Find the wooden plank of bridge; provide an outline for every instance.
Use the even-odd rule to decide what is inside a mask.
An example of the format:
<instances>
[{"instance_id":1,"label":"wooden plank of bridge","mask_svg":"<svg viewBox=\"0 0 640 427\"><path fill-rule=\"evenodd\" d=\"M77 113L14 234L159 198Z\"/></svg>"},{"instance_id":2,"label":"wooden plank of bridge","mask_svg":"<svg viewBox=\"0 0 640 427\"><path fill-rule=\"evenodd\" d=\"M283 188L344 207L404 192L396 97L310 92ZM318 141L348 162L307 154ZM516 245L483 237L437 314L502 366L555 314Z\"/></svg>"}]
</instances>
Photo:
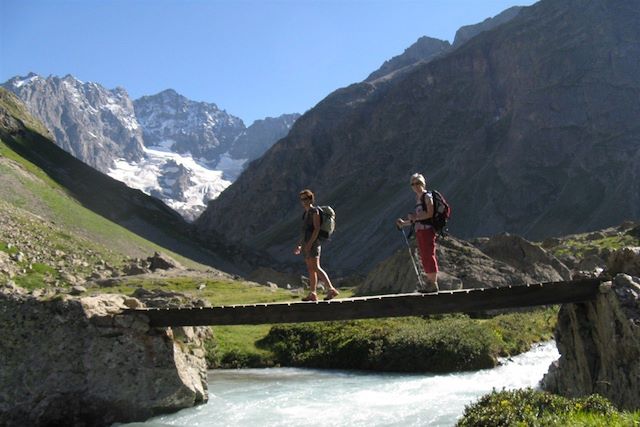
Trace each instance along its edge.
<instances>
[{"instance_id":1,"label":"wooden plank of bridge","mask_svg":"<svg viewBox=\"0 0 640 427\"><path fill-rule=\"evenodd\" d=\"M179 326L226 325L290 323L371 318L416 316L460 312L471 312L498 309L577 302L581 302L593 299L598 294L601 281L597 278L563 282L554 282L493 288L469 289L454 291L443 291L436 294L399 294L335 299L330 301L304 302L297 301L198 308L146 309L126 310L126 313L144 314L149 317L151 326L156 327Z\"/></svg>"}]
</instances>

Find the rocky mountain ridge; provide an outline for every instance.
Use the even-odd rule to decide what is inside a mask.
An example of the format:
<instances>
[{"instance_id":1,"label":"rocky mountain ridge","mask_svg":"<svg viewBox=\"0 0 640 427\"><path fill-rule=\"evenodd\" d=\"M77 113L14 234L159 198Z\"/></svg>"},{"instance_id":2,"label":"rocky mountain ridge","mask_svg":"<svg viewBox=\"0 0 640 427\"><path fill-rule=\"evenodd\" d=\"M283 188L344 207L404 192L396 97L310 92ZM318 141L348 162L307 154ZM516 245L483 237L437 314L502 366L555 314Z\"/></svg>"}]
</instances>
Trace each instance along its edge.
<instances>
[{"instance_id":1,"label":"rocky mountain ridge","mask_svg":"<svg viewBox=\"0 0 640 427\"><path fill-rule=\"evenodd\" d=\"M444 53L451 49L451 45L449 42L425 36L423 36L401 54L392 58L384 63L379 69L369 75L365 81L374 81L381 78L388 78L401 72L406 72L409 68L421 63L427 62Z\"/></svg>"},{"instance_id":2,"label":"rocky mountain ridge","mask_svg":"<svg viewBox=\"0 0 640 427\"><path fill-rule=\"evenodd\" d=\"M14 77L2 85L17 95L27 106L32 114L43 122L53 134L57 144L80 160L111 176L162 200L189 220L195 219L205 208L208 201L218 196L241 172L250 161L258 157L276 141L286 134L299 115L291 114L257 121L247 128L241 120L221 110L214 103L194 102L172 90L168 90L132 101L123 88L109 90L95 83L85 83L70 75L60 78L53 76L45 78L32 73L25 77Z\"/></svg>"},{"instance_id":3,"label":"rocky mountain ridge","mask_svg":"<svg viewBox=\"0 0 640 427\"><path fill-rule=\"evenodd\" d=\"M43 122L50 131L59 146L77 158L103 172L107 172L116 158L121 158L133 162L138 161L144 156L143 147L142 130L135 115L133 104L124 88L108 90L95 83L85 83L70 75L61 78L53 76L44 79L33 72L25 77L14 77L2 85L23 100L32 114Z\"/></svg>"},{"instance_id":4,"label":"rocky mountain ridge","mask_svg":"<svg viewBox=\"0 0 640 427\"><path fill-rule=\"evenodd\" d=\"M494 17L488 18L481 22L473 25L462 26L456 33L451 47L454 49L462 45L479 34L485 31L489 31L501 25L510 21L518 15L523 8L520 6L514 6L503 11Z\"/></svg>"},{"instance_id":5,"label":"rocky mountain ridge","mask_svg":"<svg viewBox=\"0 0 640 427\"><path fill-rule=\"evenodd\" d=\"M142 126L145 146L165 147L178 154L188 154L209 164L216 165L224 153L228 151L239 134L246 129L242 120L219 109L216 104L192 101L173 90L169 89L155 95L145 96L133 101L136 117Z\"/></svg>"},{"instance_id":6,"label":"rocky mountain ridge","mask_svg":"<svg viewBox=\"0 0 640 427\"><path fill-rule=\"evenodd\" d=\"M394 57L389 60L384 62L380 68L368 76L365 82L373 82L379 79L386 80L397 77L409 71L418 65L426 63L462 45L480 33L491 30L513 19L520 11L522 7L515 6L508 9L493 17L486 19L480 23L464 26L457 30L455 35L453 45L448 41L425 36L421 37L400 55Z\"/></svg>"},{"instance_id":7,"label":"rocky mountain ridge","mask_svg":"<svg viewBox=\"0 0 640 427\"><path fill-rule=\"evenodd\" d=\"M450 227L454 235L465 238L508 232L532 239L602 228L640 217L640 146L640 128L636 119L640 114L640 67L633 58L640 56L640 9L630 0L559 1L544 0L522 9L513 19L489 31L485 31L451 51L383 83L363 82L335 91L299 119L288 135L251 166L215 201L196 223L202 235L212 232L263 249L278 259L292 259L291 246L297 236L300 209L295 195L307 186L316 192L320 204L332 204L339 218L336 232L322 262L335 271L365 273L404 244L393 227L394 219L413 209L413 197L407 182L412 172L424 172L431 187L441 190L454 207ZM261 206L264 213L239 223L234 220L255 205Z\"/></svg>"}]
</instances>

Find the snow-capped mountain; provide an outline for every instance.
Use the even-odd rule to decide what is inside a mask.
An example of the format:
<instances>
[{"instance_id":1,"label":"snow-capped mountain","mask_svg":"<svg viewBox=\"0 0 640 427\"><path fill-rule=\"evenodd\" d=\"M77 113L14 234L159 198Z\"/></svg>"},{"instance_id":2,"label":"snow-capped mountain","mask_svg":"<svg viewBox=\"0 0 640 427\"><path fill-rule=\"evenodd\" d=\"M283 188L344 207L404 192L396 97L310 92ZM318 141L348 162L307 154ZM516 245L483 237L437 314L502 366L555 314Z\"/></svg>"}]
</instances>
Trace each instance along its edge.
<instances>
[{"instance_id":1,"label":"snow-capped mountain","mask_svg":"<svg viewBox=\"0 0 640 427\"><path fill-rule=\"evenodd\" d=\"M114 158L123 158L131 162L137 162L143 158L143 147L142 130L135 116L133 104L124 88L108 90L98 84L82 82L70 75L61 78L53 76L45 78L32 73L25 77L14 77L2 85L24 101L30 113L41 120L55 137L57 145L72 154L77 158L103 172L107 171L112 166Z\"/></svg>"},{"instance_id":2,"label":"snow-capped mountain","mask_svg":"<svg viewBox=\"0 0 640 427\"><path fill-rule=\"evenodd\" d=\"M55 137L57 144L84 162L132 187L159 198L189 220L195 219L206 207L208 201L215 198L238 177L248 162L260 156L279 139L285 136L299 115L293 114L261 120L246 128L242 120L219 109L215 104L192 101L172 90L168 90L132 101L123 88L109 90L95 83L84 83L70 75L60 78L52 76L45 78L32 73L25 77L15 77L2 85L22 99L31 113L42 121Z\"/></svg>"},{"instance_id":3,"label":"snow-capped mountain","mask_svg":"<svg viewBox=\"0 0 640 427\"><path fill-rule=\"evenodd\" d=\"M246 129L242 120L221 110L213 103L198 102L192 101L170 89L154 95L143 97L134 101L135 114L143 129L145 146L161 146L182 154L189 153L193 156L213 165L217 164L222 154L228 151L231 145L240 134Z\"/></svg>"}]
</instances>

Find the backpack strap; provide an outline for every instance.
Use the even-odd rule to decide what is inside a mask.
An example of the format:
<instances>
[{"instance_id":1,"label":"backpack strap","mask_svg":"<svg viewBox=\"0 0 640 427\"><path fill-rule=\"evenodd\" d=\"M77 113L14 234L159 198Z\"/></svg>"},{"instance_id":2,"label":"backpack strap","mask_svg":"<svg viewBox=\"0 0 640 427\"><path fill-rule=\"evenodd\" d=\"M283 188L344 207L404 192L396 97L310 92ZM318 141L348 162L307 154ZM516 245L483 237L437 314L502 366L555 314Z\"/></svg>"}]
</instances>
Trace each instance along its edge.
<instances>
[{"instance_id":1,"label":"backpack strap","mask_svg":"<svg viewBox=\"0 0 640 427\"><path fill-rule=\"evenodd\" d=\"M421 198L421 202L422 208L425 213L429 211L428 210L426 204L426 197L427 191L426 191L422 193ZM429 225L431 226L434 213L436 212L432 213L432 217L422 220L417 221L422 224ZM435 203L434 205L434 210L435 208ZM433 197L432 195L432 199L433 201Z\"/></svg>"},{"instance_id":2,"label":"backpack strap","mask_svg":"<svg viewBox=\"0 0 640 427\"><path fill-rule=\"evenodd\" d=\"M315 207L311 207L308 211L304 211L302 214L302 219L305 220L307 219L307 215L313 215L313 211L317 208Z\"/></svg>"}]
</instances>

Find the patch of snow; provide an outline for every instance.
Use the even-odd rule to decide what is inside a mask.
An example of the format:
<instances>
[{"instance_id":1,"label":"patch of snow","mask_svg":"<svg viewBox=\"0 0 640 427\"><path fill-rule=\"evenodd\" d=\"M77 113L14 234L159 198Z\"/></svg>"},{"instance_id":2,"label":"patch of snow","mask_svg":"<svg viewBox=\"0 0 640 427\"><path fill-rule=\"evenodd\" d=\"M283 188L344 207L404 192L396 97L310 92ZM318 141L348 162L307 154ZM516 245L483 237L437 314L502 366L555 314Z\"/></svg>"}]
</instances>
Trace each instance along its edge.
<instances>
[{"instance_id":1,"label":"patch of snow","mask_svg":"<svg viewBox=\"0 0 640 427\"><path fill-rule=\"evenodd\" d=\"M32 76L22 80L17 80L13 82L13 86L17 88L19 88L23 86L23 85L27 85L30 84L36 80L40 79L40 76L36 75Z\"/></svg>"},{"instance_id":2,"label":"patch of snow","mask_svg":"<svg viewBox=\"0 0 640 427\"><path fill-rule=\"evenodd\" d=\"M115 179L123 182L130 187L139 189L147 194L162 194L161 198L167 205L189 218L193 218L205 209L208 201L215 198L231 184L230 180L223 178L224 171L209 169L203 166L189 155L183 155L167 151L161 147L145 147L144 152L144 158L137 163L130 163L123 159L116 160L114 167L109 170L108 175ZM165 166L168 161L173 161L190 171L190 186L186 189L184 200L178 200L170 196L170 189L162 187L158 179L161 175ZM170 179L164 180L165 185L172 185L176 180Z\"/></svg>"}]
</instances>

